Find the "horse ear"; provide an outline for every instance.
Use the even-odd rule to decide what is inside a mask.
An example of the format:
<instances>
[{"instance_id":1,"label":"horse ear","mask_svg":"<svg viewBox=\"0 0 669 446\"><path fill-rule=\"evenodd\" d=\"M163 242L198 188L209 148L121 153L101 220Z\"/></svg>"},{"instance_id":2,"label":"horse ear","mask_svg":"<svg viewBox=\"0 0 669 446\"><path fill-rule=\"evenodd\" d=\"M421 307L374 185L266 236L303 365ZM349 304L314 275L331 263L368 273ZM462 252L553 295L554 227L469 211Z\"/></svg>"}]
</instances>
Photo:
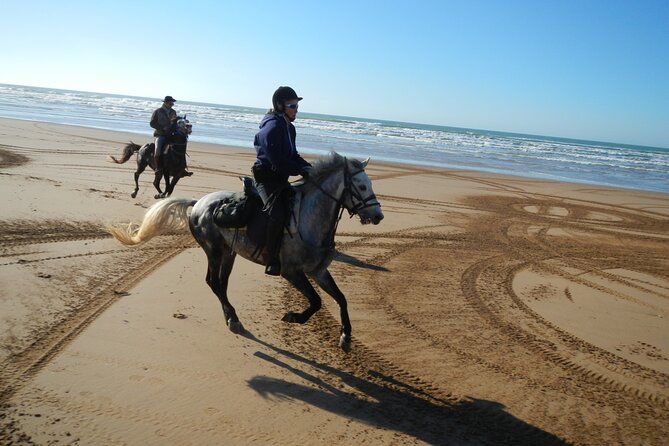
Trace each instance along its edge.
<instances>
[{"instance_id":1,"label":"horse ear","mask_svg":"<svg viewBox=\"0 0 669 446\"><path fill-rule=\"evenodd\" d=\"M363 162L362 160L362 164L363 168L365 168L370 160L370 157L367 157Z\"/></svg>"}]
</instances>

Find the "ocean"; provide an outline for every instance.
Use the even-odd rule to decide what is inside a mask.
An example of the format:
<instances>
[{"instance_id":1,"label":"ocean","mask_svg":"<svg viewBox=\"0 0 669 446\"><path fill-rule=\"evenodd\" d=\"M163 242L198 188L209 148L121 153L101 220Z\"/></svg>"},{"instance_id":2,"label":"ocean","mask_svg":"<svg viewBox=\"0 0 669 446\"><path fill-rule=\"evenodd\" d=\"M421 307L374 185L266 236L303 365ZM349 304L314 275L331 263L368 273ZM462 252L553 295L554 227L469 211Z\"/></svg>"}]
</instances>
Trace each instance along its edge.
<instances>
[{"instance_id":1,"label":"ocean","mask_svg":"<svg viewBox=\"0 0 669 446\"><path fill-rule=\"evenodd\" d=\"M300 112L296 121L298 150L303 154L320 155L333 150L347 156L415 165L496 173L542 179L669 193L669 149L470 129ZM162 99L0 84L0 117L56 123L135 133L139 142L152 140L152 131L148 124L152 111L161 104ZM175 107L179 115L185 115L193 125L192 141L221 144L253 149L252 141L266 109L178 100Z\"/></svg>"}]
</instances>

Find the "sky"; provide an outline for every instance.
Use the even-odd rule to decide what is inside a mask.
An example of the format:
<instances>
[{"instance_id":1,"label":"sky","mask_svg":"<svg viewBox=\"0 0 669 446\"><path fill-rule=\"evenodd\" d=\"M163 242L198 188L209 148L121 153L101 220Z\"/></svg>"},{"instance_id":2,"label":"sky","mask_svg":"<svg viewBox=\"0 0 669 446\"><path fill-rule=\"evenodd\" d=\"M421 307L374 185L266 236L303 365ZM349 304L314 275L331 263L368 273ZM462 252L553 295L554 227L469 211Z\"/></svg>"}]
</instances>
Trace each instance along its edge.
<instances>
[{"instance_id":1,"label":"sky","mask_svg":"<svg viewBox=\"0 0 669 446\"><path fill-rule=\"evenodd\" d=\"M112 2L23 0L3 2L3 25L0 29L0 83L58 88L160 98L170 94L178 100L269 108L273 91L280 85L291 85L303 98L299 111L317 113L634 144L669 148L669 0L526 0L460 0L407 0L269 1L247 0L189 1L117 0Z\"/></svg>"}]
</instances>

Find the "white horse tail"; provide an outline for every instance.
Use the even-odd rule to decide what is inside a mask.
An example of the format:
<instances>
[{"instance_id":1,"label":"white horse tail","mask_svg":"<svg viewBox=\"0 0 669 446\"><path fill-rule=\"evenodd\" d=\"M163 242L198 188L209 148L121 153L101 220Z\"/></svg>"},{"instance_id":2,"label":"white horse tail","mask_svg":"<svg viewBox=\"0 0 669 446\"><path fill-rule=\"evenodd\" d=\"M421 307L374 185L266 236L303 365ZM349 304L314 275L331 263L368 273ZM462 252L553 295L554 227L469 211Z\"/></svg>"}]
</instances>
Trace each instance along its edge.
<instances>
[{"instance_id":1,"label":"white horse tail","mask_svg":"<svg viewBox=\"0 0 669 446\"><path fill-rule=\"evenodd\" d=\"M125 228L119 226L109 225L107 229L115 239L126 245L132 246L141 244L151 239L156 236L170 232L180 231L188 226L188 209L198 201L194 199L176 198L168 198L158 202L150 207L145 214L142 222L139 226L131 223Z\"/></svg>"}]
</instances>

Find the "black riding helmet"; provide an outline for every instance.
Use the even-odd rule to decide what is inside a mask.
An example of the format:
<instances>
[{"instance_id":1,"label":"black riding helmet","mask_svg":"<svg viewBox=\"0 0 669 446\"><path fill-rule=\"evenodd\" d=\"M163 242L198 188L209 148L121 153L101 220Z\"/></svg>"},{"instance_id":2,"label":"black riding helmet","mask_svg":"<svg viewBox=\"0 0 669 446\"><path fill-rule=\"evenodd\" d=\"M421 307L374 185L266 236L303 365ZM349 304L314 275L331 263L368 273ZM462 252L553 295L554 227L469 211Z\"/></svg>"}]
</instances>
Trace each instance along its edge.
<instances>
[{"instance_id":1,"label":"black riding helmet","mask_svg":"<svg viewBox=\"0 0 669 446\"><path fill-rule=\"evenodd\" d=\"M294 89L290 87L286 86L280 86L274 93L272 97L272 103L274 111L283 111L283 106L286 101L295 99L299 101L303 99L302 97L298 97Z\"/></svg>"}]
</instances>

